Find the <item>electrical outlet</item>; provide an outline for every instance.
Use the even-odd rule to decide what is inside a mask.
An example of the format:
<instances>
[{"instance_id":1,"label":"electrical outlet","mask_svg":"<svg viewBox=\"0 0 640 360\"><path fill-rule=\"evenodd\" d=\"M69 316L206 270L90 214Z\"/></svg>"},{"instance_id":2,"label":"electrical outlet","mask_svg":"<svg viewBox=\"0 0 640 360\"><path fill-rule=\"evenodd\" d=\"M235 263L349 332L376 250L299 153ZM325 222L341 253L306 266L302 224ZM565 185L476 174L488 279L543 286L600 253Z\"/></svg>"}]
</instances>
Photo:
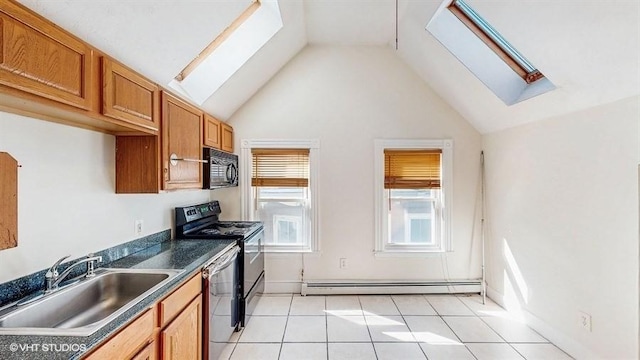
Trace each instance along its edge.
<instances>
[{"instance_id":1,"label":"electrical outlet","mask_svg":"<svg viewBox=\"0 0 640 360\"><path fill-rule=\"evenodd\" d=\"M585 330L589 332L593 331L592 330L592 319L590 314L580 311L579 312L579 325Z\"/></svg>"},{"instance_id":2,"label":"electrical outlet","mask_svg":"<svg viewBox=\"0 0 640 360\"><path fill-rule=\"evenodd\" d=\"M340 258L339 268L343 269L347 267L347 259L345 258Z\"/></svg>"},{"instance_id":3,"label":"electrical outlet","mask_svg":"<svg viewBox=\"0 0 640 360\"><path fill-rule=\"evenodd\" d=\"M141 235L143 231L143 220L136 220L134 223L134 234L137 235Z\"/></svg>"}]
</instances>

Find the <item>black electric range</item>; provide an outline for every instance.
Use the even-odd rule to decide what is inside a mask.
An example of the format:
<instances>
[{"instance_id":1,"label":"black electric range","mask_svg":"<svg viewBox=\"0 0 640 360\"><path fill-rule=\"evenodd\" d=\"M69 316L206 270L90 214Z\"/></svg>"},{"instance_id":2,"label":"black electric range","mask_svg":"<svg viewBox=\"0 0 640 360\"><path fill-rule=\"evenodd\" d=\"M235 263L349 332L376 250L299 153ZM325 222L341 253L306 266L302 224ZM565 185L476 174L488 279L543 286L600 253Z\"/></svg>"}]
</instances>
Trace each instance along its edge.
<instances>
[{"instance_id":1,"label":"black electric range","mask_svg":"<svg viewBox=\"0 0 640 360\"><path fill-rule=\"evenodd\" d=\"M244 327L249 320L252 311L264 290L265 275L264 268L264 236L263 223L258 221L219 221L221 209L218 200L193 206L175 208L175 224L176 228L175 239L236 239L240 250L238 258L239 276L238 294L239 302L238 311L240 323L239 327Z\"/></svg>"}]
</instances>

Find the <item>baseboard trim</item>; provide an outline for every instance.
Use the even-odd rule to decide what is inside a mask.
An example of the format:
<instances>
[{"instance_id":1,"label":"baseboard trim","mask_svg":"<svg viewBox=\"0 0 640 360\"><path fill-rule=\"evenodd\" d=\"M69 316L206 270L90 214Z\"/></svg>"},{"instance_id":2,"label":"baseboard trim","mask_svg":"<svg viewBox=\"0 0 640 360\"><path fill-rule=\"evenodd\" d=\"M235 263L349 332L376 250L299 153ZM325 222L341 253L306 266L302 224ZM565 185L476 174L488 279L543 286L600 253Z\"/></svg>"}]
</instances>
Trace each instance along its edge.
<instances>
[{"instance_id":1,"label":"baseboard trim","mask_svg":"<svg viewBox=\"0 0 640 360\"><path fill-rule=\"evenodd\" d=\"M302 281L265 281L265 294L301 294L301 287Z\"/></svg>"},{"instance_id":2,"label":"baseboard trim","mask_svg":"<svg viewBox=\"0 0 640 360\"><path fill-rule=\"evenodd\" d=\"M533 314L525 309L521 309L526 324L561 349L576 359L597 359L602 357L596 354L586 347L572 338L561 332ZM487 285L487 296L492 300L501 306L506 309L504 295Z\"/></svg>"},{"instance_id":3,"label":"baseboard trim","mask_svg":"<svg viewBox=\"0 0 640 360\"><path fill-rule=\"evenodd\" d=\"M312 280L302 283L301 290L301 295L351 295L380 294L443 294L466 293L479 293L481 290L481 282L477 280L441 281L389 281L347 280L343 281L333 280Z\"/></svg>"}]
</instances>

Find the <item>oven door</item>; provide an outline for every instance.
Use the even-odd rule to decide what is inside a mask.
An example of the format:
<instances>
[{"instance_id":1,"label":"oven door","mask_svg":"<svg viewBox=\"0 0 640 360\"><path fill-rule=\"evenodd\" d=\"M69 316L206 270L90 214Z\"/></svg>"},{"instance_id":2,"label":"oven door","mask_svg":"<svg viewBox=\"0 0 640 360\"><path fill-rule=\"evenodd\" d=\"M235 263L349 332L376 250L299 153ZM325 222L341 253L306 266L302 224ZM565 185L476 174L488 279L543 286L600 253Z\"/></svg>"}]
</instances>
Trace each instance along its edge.
<instances>
[{"instance_id":1,"label":"oven door","mask_svg":"<svg viewBox=\"0 0 640 360\"><path fill-rule=\"evenodd\" d=\"M244 240L243 269L243 273L244 277L243 282L243 297L246 299L251 289L257 282L264 270L264 253L263 249L264 233L263 229L249 238Z\"/></svg>"}]
</instances>

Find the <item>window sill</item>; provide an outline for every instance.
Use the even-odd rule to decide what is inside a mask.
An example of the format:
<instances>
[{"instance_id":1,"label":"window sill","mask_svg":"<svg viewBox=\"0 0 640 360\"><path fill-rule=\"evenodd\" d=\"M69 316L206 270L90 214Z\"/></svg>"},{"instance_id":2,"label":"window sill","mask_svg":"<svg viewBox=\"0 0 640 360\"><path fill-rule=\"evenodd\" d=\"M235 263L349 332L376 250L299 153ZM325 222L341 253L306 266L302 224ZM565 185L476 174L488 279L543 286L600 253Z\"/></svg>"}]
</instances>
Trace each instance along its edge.
<instances>
[{"instance_id":1,"label":"window sill","mask_svg":"<svg viewBox=\"0 0 640 360\"><path fill-rule=\"evenodd\" d=\"M438 258L444 256L449 252L439 250L427 251L429 250L419 251L387 251L374 251L375 257L382 257L380 258L389 257L410 257L433 258Z\"/></svg>"},{"instance_id":2,"label":"window sill","mask_svg":"<svg viewBox=\"0 0 640 360\"><path fill-rule=\"evenodd\" d=\"M264 253L270 257L290 257L294 255L304 255L310 257L320 257L322 253L320 251L302 250L292 250L272 249L264 249Z\"/></svg>"}]
</instances>

